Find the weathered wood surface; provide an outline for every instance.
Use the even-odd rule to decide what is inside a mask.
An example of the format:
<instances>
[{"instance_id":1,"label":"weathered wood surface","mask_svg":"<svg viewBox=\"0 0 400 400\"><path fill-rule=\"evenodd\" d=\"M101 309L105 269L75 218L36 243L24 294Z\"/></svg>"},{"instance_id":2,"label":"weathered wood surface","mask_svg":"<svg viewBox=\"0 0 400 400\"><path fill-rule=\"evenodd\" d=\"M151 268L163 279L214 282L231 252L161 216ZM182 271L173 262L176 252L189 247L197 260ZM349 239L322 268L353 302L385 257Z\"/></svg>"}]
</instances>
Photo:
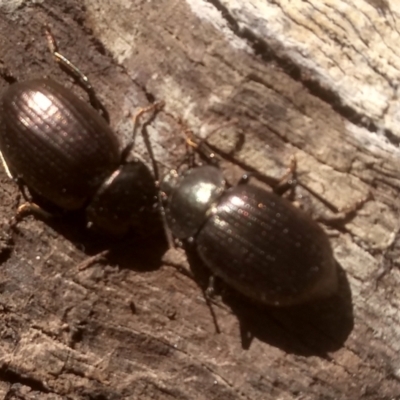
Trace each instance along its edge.
<instances>
[{"instance_id":1,"label":"weathered wood surface","mask_svg":"<svg viewBox=\"0 0 400 400\"><path fill-rule=\"evenodd\" d=\"M7 69L21 79L46 75L72 86L70 79L53 63L40 28L49 22L63 52L87 73L110 112L113 128L126 140L131 128L129 113L155 99L166 100L166 109L149 128L156 156L164 169L178 164L185 152L177 121L181 116L196 133L203 134L235 116L239 123L213 136L213 143L225 157L224 168L232 181L245 169L280 176L293 153L298 158L299 180L297 195L318 210L325 208L314 194L340 209L364 199L370 191L373 196L331 241L341 270L341 287L337 297L313 306L292 310L262 310L235 298L214 307L222 333L216 335L213 321L197 284L167 264L186 264L181 251L165 254L167 248L160 238L118 247L109 265L98 264L81 272L75 266L98 249L74 223L49 224L30 218L22 222L11 253L2 252L0 275L1 332L0 351L0 394L4 399L140 399L400 399L399 271L395 268L374 288L372 276L379 268L385 248L386 260L397 262L396 233L398 228L399 152L400 133L398 91L400 64L398 19L400 6L382 1L323 1L319 2L243 0L73 1L1 1L0 6L0 86L7 87ZM17 189L1 170L0 209L2 227L14 211ZM243 144L231 153L240 136Z\"/></svg>"}]
</instances>

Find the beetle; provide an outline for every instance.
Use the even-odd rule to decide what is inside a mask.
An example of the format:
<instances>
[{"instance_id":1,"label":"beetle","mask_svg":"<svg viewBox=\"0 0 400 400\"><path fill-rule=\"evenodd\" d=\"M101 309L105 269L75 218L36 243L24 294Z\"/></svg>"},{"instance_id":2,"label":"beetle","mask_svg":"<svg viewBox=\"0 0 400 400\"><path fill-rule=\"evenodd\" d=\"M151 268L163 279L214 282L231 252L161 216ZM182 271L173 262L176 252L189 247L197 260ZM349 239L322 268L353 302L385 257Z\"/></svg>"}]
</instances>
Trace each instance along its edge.
<instances>
[{"instance_id":1,"label":"beetle","mask_svg":"<svg viewBox=\"0 0 400 400\"><path fill-rule=\"evenodd\" d=\"M91 106L60 84L47 78L30 80L11 84L5 91L0 100L0 155L8 175L27 186L33 194L62 210L69 211L85 208L89 225L95 226L98 230L113 234L124 234L130 227L139 225L151 215L157 214L157 191L154 177L147 166L138 159L129 160L129 154L134 142L122 149L117 137L109 125L105 109L97 98L86 76L59 52L54 38L48 28L46 32L50 49L55 59L80 81L90 98ZM140 115L147 110L142 108ZM157 104L149 108L157 108Z\"/></svg>"},{"instance_id":2,"label":"beetle","mask_svg":"<svg viewBox=\"0 0 400 400\"><path fill-rule=\"evenodd\" d=\"M173 237L193 246L200 259L213 275L220 278L230 287L255 302L273 306L291 306L304 303L333 294L338 286L337 266L328 237L318 223L288 200L275 193L249 183L249 176L245 175L236 186L229 187L220 168L216 165L209 164L200 166L190 166L182 175L176 170L171 170L161 182L165 223Z\"/></svg>"}]
</instances>

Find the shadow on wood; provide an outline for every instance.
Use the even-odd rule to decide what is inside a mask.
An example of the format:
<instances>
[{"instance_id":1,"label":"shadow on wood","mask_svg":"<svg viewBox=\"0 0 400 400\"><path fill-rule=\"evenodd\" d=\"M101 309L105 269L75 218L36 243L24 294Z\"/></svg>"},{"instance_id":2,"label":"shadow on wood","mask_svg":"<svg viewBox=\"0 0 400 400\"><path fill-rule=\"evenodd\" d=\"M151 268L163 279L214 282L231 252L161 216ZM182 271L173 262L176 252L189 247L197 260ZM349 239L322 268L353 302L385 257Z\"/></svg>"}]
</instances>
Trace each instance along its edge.
<instances>
[{"instance_id":1,"label":"shadow on wood","mask_svg":"<svg viewBox=\"0 0 400 400\"><path fill-rule=\"evenodd\" d=\"M352 330L354 326L351 292L349 284L345 273L341 266L337 264L339 279L339 288L336 294L328 298L304 304L300 306L284 307L272 307L255 304L220 281L222 301L231 308L232 312L237 316L240 325L242 348L249 349L254 338L279 348L286 352L306 356L316 355L327 358L327 353L341 348ZM210 276L210 273L194 251L186 249L190 266L195 278L202 290L206 290Z\"/></svg>"}]
</instances>

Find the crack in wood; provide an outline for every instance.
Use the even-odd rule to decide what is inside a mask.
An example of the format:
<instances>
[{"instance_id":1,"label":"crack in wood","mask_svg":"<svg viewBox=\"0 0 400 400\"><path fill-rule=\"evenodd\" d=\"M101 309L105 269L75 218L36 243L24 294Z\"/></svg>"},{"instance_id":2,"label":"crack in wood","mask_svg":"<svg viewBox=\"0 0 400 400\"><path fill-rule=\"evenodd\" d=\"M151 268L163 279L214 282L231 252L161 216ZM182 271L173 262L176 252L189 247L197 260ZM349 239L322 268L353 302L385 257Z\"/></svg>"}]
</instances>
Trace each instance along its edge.
<instances>
[{"instance_id":1,"label":"crack in wood","mask_svg":"<svg viewBox=\"0 0 400 400\"><path fill-rule=\"evenodd\" d=\"M380 129L373 120L358 112L353 108L344 104L339 94L329 87L322 84L313 76L313 72L300 67L296 64L288 57L284 48L279 48L272 46L265 40L259 37L252 31L246 27L240 28L238 23L225 6L219 0L205 0L209 3L215 6L221 13L234 33L239 37L246 40L253 49L256 55L260 56L265 62L275 62L286 73L294 80L300 82L303 86L309 90L311 94L330 105L337 113L350 122L356 125L367 129L372 132L376 132ZM400 138L398 138L389 130L384 130L384 134L391 143L396 146L400 144ZM371 65L370 66L377 74L379 71ZM380 73L379 74L389 82L389 79Z\"/></svg>"},{"instance_id":2,"label":"crack in wood","mask_svg":"<svg viewBox=\"0 0 400 400\"><path fill-rule=\"evenodd\" d=\"M38 379L27 376L16 371L4 366L0 368L0 381L6 382L12 384L10 385L19 384L24 385L30 388L31 390L36 391L43 393L53 393L44 382Z\"/></svg>"}]
</instances>

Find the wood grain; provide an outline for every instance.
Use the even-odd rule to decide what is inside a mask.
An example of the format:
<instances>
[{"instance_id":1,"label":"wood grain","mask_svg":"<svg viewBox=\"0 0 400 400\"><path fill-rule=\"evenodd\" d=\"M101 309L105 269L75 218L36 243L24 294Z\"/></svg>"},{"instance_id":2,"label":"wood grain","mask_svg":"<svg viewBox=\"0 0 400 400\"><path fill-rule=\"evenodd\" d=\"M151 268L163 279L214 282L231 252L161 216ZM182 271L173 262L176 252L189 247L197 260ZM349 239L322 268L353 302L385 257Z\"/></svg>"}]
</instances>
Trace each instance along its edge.
<instances>
[{"instance_id":1,"label":"wood grain","mask_svg":"<svg viewBox=\"0 0 400 400\"><path fill-rule=\"evenodd\" d=\"M0 1L0 87L8 86L10 71L20 80L47 75L83 94L51 59L41 27L49 22L63 52L88 75L111 114L111 125L124 143L133 129L129 114L155 100L165 100L166 107L149 128L152 145L162 173L179 164L186 153L180 118L200 137L234 118L236 123L223 128L210 138L231 183L247 170L277 177L284 172L292 155L298 159L299 184L295 195L316 214L345 209L372 195L345 225L329 230L341 277L340 291L334 298L305 307L285 310L259 308L232 295L213 306L222 333L218 334L198 284L179 271L188 264L183 250L168 251L162 236L144 240L134 233L128 241L98 243L74 220L43 222L30 217L23 221L8 252L2 238L0 280L0 395L6 399L303 399L400 399L399 269L394 268L374 287L374 276L384 262L397 266L399 165L398 82L400 63L398 18L400 5L383 1L360 1L172 0L143 1L56 0L39 2ZM15 209L18 190L2 170L0 174L0 217L2 232ZM112 247L112 257L80 272L76 265L104 247ZM140 140L135 150L145 161L149 159Z\"/></svg>"}]
</instances>

